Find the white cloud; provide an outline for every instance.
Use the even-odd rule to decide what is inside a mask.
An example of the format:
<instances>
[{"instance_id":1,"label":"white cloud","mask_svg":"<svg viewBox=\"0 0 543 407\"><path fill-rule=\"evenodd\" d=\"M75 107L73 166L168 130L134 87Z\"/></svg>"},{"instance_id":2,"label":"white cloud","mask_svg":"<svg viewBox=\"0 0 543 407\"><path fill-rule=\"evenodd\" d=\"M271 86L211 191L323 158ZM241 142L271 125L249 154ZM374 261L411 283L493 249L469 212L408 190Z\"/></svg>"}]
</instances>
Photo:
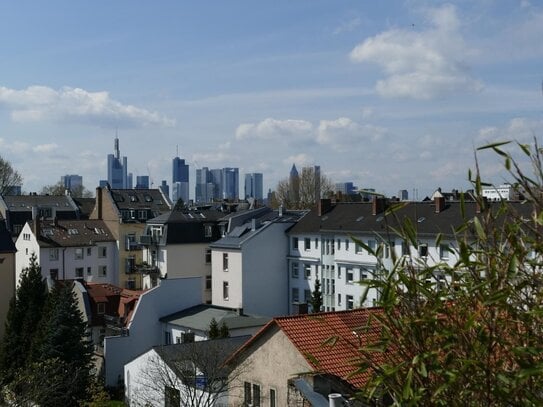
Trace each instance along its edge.
<instances>
[{"instance_id":1,"label":"white cloud","mask_svg":"<svg viewBox=\"0 0 543 407\"><path fill-rule=\"evenodd\" d=\"M335 120L322 120L319 125L317 139L318 143L324 145L329 145L333 148L339 151L345 151L358 145L362 142L370 140L373 141L379 140L387 131L383 128L371 125L361 125L344 116Z\"/></svg>"},{"instance_id":2,"label":"white cloud","mask_svg":"<svg viewBox=\"0 0 543 407\"><path fill-rule=\"evenodd\" d=\"M361 25L362 20L358 17L356 17L346 21L344 21L332 32L336 35L347 32L351 32Z\"/></svg>"},{"instance_id":3,"label":"white cloud","mask_svg":"<svg viewBox=\"0 0 543 407\"><path fill-rule=\"evenodd\" d=\"M108 92L90 92L83 89L66 87L57 90L44 86L31 86L25 89L18 90L0 87L0 105L10 110L12 119L19 122L38 121L46 120L50 121L83 123L101 126L120 126L135 127L148 125L173 126L175 122L161 114L131 105L123 104L111 98Z\"/></svg>"},{"instance_id":4,"label":"white cloud","mask_svg":"<svg viewBox=\"0 0 543 407\"><path fill-rule=\"evenodd\" d=\"M315 161L313 157L309 155L304 153L301 153L296 155L292 155L283 160L284 165L289 165L296 164L298 168L299 169L304 166L308 166L315 163Z\"/></svg>"},{"instance_id":5,"label":"white cloud","mask_svg":"<svg viewBox=\"0 0 543 407\"><path fill-rule=\"evenodd\" d=\"M451 5L445 5L441 8L429 9L425 12L432 28L420 32L397 29L386 31L367 39L352 50L350 54L351 59L356 62L370 62L381 66L387 77L377 82L376 89L381 96L388 97L408 97L418 99L430 99L449 92L470 91L481 89L481 84L471 77L466 67L464 59L473 52L465 44L460 31L460 23L456 13L456 9Z\"/></svg>"},{"instance_id":6,"label":"white cloud","mask_svg":"<svg viewBox=\"0 0 543 407\"><path fill-rule=\"evenodd\" d=\"M480 129L475 139L476 145L478 147L486 143L491 143L499 141L517 141L523 143L529 143L533 141L534 135L537 136L543 134L543 120L536 120L523 117L512 118L504 127L485 127Z\"/></svg>"},{"instance_id":7,"label":"white cloud","mask_svg":"<svg viewBox=\"0 0 543 407\"><path fill-rule=\"evenodd\" d=\"M304 120L294 120L290 119L284 120L277 120L272 118L268 118L258 123L255 124L247 123L239 125L235 134L237 140L250 139L261 139L265 140L291 138L289 137L304 138L308 136L312 130L312 124Z\"/></svg>"},{"instance_id":8,"label":"white cloud","mask_svg":"<svg viewBox=\"0 0 543 407\"><path fill-rule=\"evenodd\" d=\"M233 160L234 157L230 154L223 151L219 151L217 152L210 152L196 153L192 155L192 162L201 163L222 164Z\"/></svg>"},{"instance_id":9,"label":"white cloud","mask_svg":"<svg viewBox=\"0 0 543 407\"><path fill-rule=\"evenodd\" d=\"M49 153L57 149L58 147L58 145L54 143L50 143L48 144L44 144L33 147L33 151L37 153Z\"/></svg>"}]
</instances>

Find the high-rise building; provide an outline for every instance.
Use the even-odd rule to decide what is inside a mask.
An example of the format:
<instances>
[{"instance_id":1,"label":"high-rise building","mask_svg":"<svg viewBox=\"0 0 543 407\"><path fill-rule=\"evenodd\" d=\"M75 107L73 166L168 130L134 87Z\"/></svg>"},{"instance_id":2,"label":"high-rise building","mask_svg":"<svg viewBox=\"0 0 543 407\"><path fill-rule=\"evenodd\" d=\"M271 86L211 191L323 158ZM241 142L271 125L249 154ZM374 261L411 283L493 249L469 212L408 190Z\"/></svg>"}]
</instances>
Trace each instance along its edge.
<instances>
[{"instance_id":1,"label":"high-rise building","mask_svg":"<svg viewBox=\"0 0 543 407\"><path fill-rule=\"evenodd\" d=\"M168 196L169 198L169 187L166 180L162 180L161 185L160 184L159 189L161 189L164 195Z\"/></svg>"},{"instance_id":2,"label":"high-rise building","mask_svg":"<svg viewBox=\"0 0 543 407\"><path fill-rule=\"evenodd\" d=\"M135 188L138 189L149 189L149 176L137 176L136 179L136 184Z\"/></svg>"},{"instance_id":3,"label":"high-rise building","mask_svg":"<svg viewBox=\"0 0 543 407\"><path fill-rule=\"evenodd\" d=\"M82 188L83 184L82 180L82 176L74 174L70 175L67 175L61 176L61 182L63 185L65 189L72 191Z\"/></svg>"},{"instance_id":4,"label":"high-rise building","mask_svg":"<svg viewBox=\"0 0 543 407\"><path fill-rule=\"evenodd\" d=\"M263 197L263 173L249 173L245 175L245 184L244 197L245 199L250 198L254 198L257 200L262 201Z\"/></svg>"},{"instance_id":5,"label":"high-rise building","mask_svg":"<svg viewBox=\"0 0 543 407\"><path fill-rule=\"evenodd\" d=\"M239 197L239 168L222 168L222 198L230 200L237 200Z\"/></svg>"},{"instance_id":6,"label":"high-rise building","mask_svg":"<svg viewBox=\"0 0 543 407\"><path fill-rule=\"evenodd\" d=\"M336 193L340 193L344 195L350 195L354 193L356 187L354 186L353 182L345 182L341 183L336 183L335 186L335 191Z\"/></svg>"},{"instance_id":7,"label":"high-rise building","mask_svg":"<svg viewBox=\"0 0 543 407\"><path fill-rule=\"evenodd\" d=\"M196 169L195 202L200 203L213 202L211 201L224 199L235 200L239 198L239 169L237 168L208 169L206 166L201 169Z\"/></svg>"},{"instance_id":8,"label":"high-rise building","mask_svg":"<svg viewBox=\"0 0 543 407\"><path fill-rule=\"evenodd\" d=\"M300 179L299 174L294 163L290 171L289 180L289 199L293 204L297 204L299 202L300 198L299 190L300 186Z\"/></svg>"},{"instance_id":9,"label":"high-rise building","mask_svg":"<svg viewBox=\"0 0 543 407\"><path fill-rule=\"evenodd\" d=\"M175 202L180 199L187 204L189 200L189 165L185 163L185 160L178 157L175 157L172 161L172 201Z\"/></svg>"},{"instance_id":10,"label":"high-rise building","mask_svg":"<svg viewBox=\"0 0 543 407\"><path fill-rule=\"evenodd\" d=\"M213 191L211 190L211 194L208 194L208 184L214 185L211 182L211 176L208 167L204 167L201 169L197 169L196 172L195 200L196 203L206 203L212 200Z\"/></svg>"},{"instance_id":11,"label":"high-rise building","mask_svg":"<svg viewBox=\"0 0 543 407\"><path fill-rule=\"evenodd\" d=\"M115 154L108 154L108 177L107 179L110 186L115 189L127 189L132 187L132 183L133 182L129 181L127 170L127 156L122 157L122 162L121 162L119 146L119 139L116 137L114 141L114 148Z\"/></svg>"}]
</instances>

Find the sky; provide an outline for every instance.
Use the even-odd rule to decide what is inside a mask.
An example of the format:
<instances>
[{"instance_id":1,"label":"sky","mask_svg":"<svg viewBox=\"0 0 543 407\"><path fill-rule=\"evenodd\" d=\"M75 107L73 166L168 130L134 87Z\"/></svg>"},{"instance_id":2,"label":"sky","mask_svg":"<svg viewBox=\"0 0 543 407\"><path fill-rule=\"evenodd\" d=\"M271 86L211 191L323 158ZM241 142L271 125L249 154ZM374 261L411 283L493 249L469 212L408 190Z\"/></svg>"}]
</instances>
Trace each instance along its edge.
<instances>
[{"instance_id":1,"label":"sky","mask_svg":"<svg viewBox=\"0 0 543 407\"><path fill-rule=\"evenodd\" d=\"M421 199L439 187L446 191L469 189L468 170L475 168L475 149L488 143L507 140L529 143L543 136L543 1L530 0L408 1L314 0L145 1L97 0L91 2L22 0L0 3L0 152L24 178L23 191L32 192L59 181L64 174L82 174L84 186L93 191L100 179L107 179L107 154L113 153L115 135L119 135L121 155L128 157L128 170L136 175L149 175L155 188L165 179L171 184L171 159L178 154L190 164L190 193L193 198L196 168L239 167L242 194L244 173L263 172L265 192L288 176L291 166L317 165L334 182L350 182L391 196L408 189L411 198ZM507 180L502 161L495 153L480 151L477 156L483 179L497 185Z\"/></svg>"}]
</instances>

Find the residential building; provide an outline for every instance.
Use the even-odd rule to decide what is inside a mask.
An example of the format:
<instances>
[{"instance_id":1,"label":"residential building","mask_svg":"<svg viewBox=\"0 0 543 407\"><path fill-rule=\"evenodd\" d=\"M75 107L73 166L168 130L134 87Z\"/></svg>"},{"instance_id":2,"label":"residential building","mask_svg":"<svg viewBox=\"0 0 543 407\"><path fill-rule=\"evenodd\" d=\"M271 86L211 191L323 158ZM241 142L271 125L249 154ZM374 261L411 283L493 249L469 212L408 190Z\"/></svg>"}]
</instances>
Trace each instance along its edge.
<instances>
[{"instance_id":1,"label":"residential building","mask_svg":"<svg viewBox=\"0 0 543 407\"><path fill-rule=\"evenodd\" d=\"M176 157L172 161L172 200L174 203L181 199L182 199L184 203L188 204L189 200L189 165L184 161L186 160Z\"/></svg>"},{"instance_id":2,"label":"residential building","mask_svg":"<svg viewBox=\"0 0 543 407\"><path fill-rule=\"evenodd\" d=\"M247 314L241 309L233 309L207 304L201 304L160 318L164 328L164 345L168 345L174 343L181 343L208 340L210 327L213 318L219 326L224 323L228 329L230 337L253 335L269 321L271 317L265 317Z\"/></svg>"},{"instance_id":3,"label":"residential building","mask_svg":"<svg viewBox=\"0 0 543 407\"><path fill-rule=\"evenodd\" d=\"M76 189L81 189L83 186L82 176L74 174L70 174L72 175L65 175L61 177L61 182L65 189L71 191L78 190Z\"/></svg>"},{"instance_id":4,"label":"residential building","mask_svg":"<svg viewBox=\"0 0 543 407\"><path fill-rule=\"evenodd\" d=\"M7 228L15 239L18 236L25 224L33 218L33 208L37 209L37 213L40 218L46 220L72 220L79 219L81 214L80 209L72 197L68 195L56 196L31 194L29 195L18 195L14 196L10 195L0 196L0 215L4 218Z\"/></svg>"},{"instance_id":5,"label":"residential building","mask_svg":"<svg viewBox=\"0 0 543 407\"><path fill-rule=\"evenodd\" d=\"M253 198L261 202L262 202L263 198L263 173L249 173L245 175L245 190L244 199Z\"/></svg>"},{"instance_id":6,"label":"residential building","mask_svg":"<svg viewBox=\"0 0 543 407\"><path fill-rule=\"evenodd\" d=\"M134 310L133 315L126 328L118 336L106 336L104 340L105 386L115 386L122 385L124 365L154 346L160 346L163 342L163 330L160 318L173 313L181 309L189 308L202 303L200 278L183 278L179 279L167 279L160 281L159 285L141 294Z\"/></svg>"},{"instance_id":7,"label":"residential building","mask_svg":"<svg viewBox=\"0 0 543 407\"><path fill-rule=\"evenodd\" d=\"M11 236L4 223L0 215L0 338L3 338L5 328L5 324L11 299L15 296L15 282L16 248Z\"/></svg>"},{"instance_id":8,"label":"residential building","mask_svg":"<svg viewBox=\"0 0 543 407\"><path fill-rule=\"evenodd\" d=\"M140 236L145 229L147 220L158 216L171 210L171 203L168 196L159 189L113 189L106 187L96 189L96 203L90 218L103 220L112 234L118 242L119 251L117 268L118 274L118 286L134 290L142 289L143 274L137 272L137 265L143 263L142 248L139 243Z\"/></svg>"},{"instance_id":9,"label":"residential building","mask_svg":"<svg viewBox=\"0 0 543 407\"><path fill-rule=\"evenodd\" d=\"M230 219L230 225L223 238L209 245L211 251L212 281L212 304L232 308L240 308L249 313L268 316L283 315L289 312L288 269L288 238L285 232L295 224L305 212L298 211L274 211L267 207L264 207L234 215Z\"/></svg>"},{"instance_id":10,"label":"residential building","mask_svg":"<svg viewBox=\"0 0 543 407\"><path fill-rule=\"evenodd\" d=\"M211 302L211 253L208 246L212 242L218 240L221 236L220 221L229 214L220 208L205 207L200 209L196 208L176 207L171 211L147 221L147 223L139 241L143 249L143 260L145 265L142 270L146 273L143 285L144 289L155 286L159 278L192 277L202 277L202 288L204 302Z\"/></svg>"},{"instance_id":11,"label":"residential building","mask_svg":"<svg viewBox=\"0 0 543 407\"><path fill-rule=\"evenodd\" d=\"M357 309L357 310L275 318L250 339L229 358L226 363L233 367L230 377L232 384L229 394L229 405L278 406L296 406L300 405L328 406L328 395L334 393L346 395L354 395L357 389L363 386L369 378L368 373L356 374L357 369L356 362L360 358L359 348L361 343L368 343L377 339L379 334L378 323L372 315L381 311L377 308ZM335 338L332 345L329 338Z\"/></svg>"},{"instance_id":12,"label":"residential building","mask_svg":"<svg viewBox=\"0 0 543 407\"><path fill-rule=\"evenodd\" d=\"M229 385L228 378L229 369L223 366L223 362L237 350L249 337L245 336L178 344L166 346L156 346L125 365L124 373L125 377L125 399L130 405L161 406L192 406L201 405L218 407L227 405Z\"/></svg>"},{"instance_id":13,"label":"residential building","mask_svg":"<svg viewBox=\"0 0 543 407\"><path fill-rule=\"evenodd\" d=\"M127 156L122 157L122 161L121 161L119 145L119 139L116 137L114 141L114 154L108 154L107 159L108 166L107 170L108 172L108 176L107 180L111 188L116 189L128 189L132 188L132 183L128 176L127 165Z\"/></svg>"},{"instance_id":14,"label":"residential building","mask_svg":"<svg viewBox=\"0 0 543 407\"><path fill-rule=\"evenodd\" d=\"M117 240L102 220L56 220L50 221L37 219L37 210L35 210L36 215L33 220L25 224L16 242L17 251L16 260L16 277L18 282L23 270L30 265L30 257L35 254L42 273L43 278L54 280L71 280L78 279L95 282L118 284L118 255Z\"/></svg>"},{"instance_id":15,"label":"residential building","mask_svg":"<svg viewBox=\"0 0 543 407\"><path fill-rule=\"evenodd\" d=\"M502 184L496 187L492 186L493 187L482 187L482 196L490 201L499 201L504 200L508 201L514 199L514 187L510 184Z\"/></svg>"},{"instance_id":16,"label":"residential building","mask_svg":"<svg viewBox=\"0 0 543 407\"><path fill-rule=\"evenodd\" d=\"M288 231L289 241L288 265L290 274L289 283L290 313L295 312L298 302L308 302L311 293L315 288L315 279L320 280L323 297L323 310L330 311L372 306L378 299L379 293L374 287L366 291L367 285L363 282L381 278L382 270L391 270L393 264L392 251L397 256L409 255L415 260L430 265L446 264L454 266L456 259L455 229L464 223L464 218L478 216L481 210L476 202L447 201L441 196L436 196L433 201L403 203L393 212L386 211L391 202L383 198L374 198L372 202L352 203L333 203L329 200L321 200L317 208L308 213ZM393 231L400 229L400 223L408 221L416 230L416 245L403 239ZM518 202L512 202L518 212L530 218L530 208ZM433 276L437 287L445 282L437 267ZM368 248L378 253L378 258L357 241L361 242Z\"/></svg>"}]
</instances>

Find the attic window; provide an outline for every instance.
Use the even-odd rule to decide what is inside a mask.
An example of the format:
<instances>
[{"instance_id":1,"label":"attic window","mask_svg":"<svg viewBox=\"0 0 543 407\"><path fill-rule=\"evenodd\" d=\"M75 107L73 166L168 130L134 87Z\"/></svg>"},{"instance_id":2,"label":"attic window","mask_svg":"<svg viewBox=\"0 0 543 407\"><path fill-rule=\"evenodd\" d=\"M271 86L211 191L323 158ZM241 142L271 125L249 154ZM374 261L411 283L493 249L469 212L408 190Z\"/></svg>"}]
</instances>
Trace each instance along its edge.
<instances>
[{"instance_id":1,"label":"attic window","mask_svg":"<svg viewBox=\"0 0 543 407\"><path fill-rule=\"evenodd\" d=\"M53 234L53 230L50 228L44 228L43 231L43 235L48 236L52 236Z\"/></svg>"},{"instance_id":2,"label":"attic window","mask_svg":"<svg viewBox=\"0 0 543 407\"><path fill-rule=\"evenodd\" d=\"M148 202L152 202L153 200L151 196L147 194L145 194L144 197L145 201Z\"/></svg>"},{"instance_id":3,"label":"attic window","mask_svg":"<svg viewBox=\"0 0 543 407\"><path fill-rule=\"evenodd\" d=\"M357 218L356 221L357 222L359 222L364 219L364 216L361 216Z\"/></svg>"},{"instance_id":4,"label":"attic window","mask_svg":"<svg viewBox=\"0 0 543 407\"><path fill-rule=\"evenodd\" d=\"M202 213L199 214L201 218L205 218L205 215Z\"/></svg>"},{"instance_id":5,"label":"attic window","mask_svg":"<svg viewBox=\"0 0 543 407\"><path fill-rule=\"evenodd\" d=\"M79 233L79 231L77 229L71 228L69 229L68 230L68 234L71 235L78 235Z\"/></svg>"},{"instance_id":6,"label":"attic window","mask_svg":"<svg viewBox=\"0 0 543 407\"><path fill-rule=\"evenodd\" d=\"M425 217L421 217L417 219L417 222L420 223L424 222L426 219Z\"/></svg>"},{"instance_id":7,"label":"attic window","mask_svg":"<svg viewBox=\"0 0 543 407\"><path fill-rule=\"evenodd\" d=\"M323 221L326 221L328 218L328 216L324 216L320 219Z\"/></svg>"},{"instance_id":8,"label":"attic window","mask_svg":"<svg viewBox=\"0 0 543 407\"><path fill-rule=\"evenodd\" d=\"M136 196L134 195L130 195L130 201L133 202L137 202L138 200Z\"/></svg>"},{"instance_id":9,"label":"attic window","mask_svg":"<svg viewBox=\"0 0 543 407\"><path fill-rule=\"evenodd\" d=\"M376 220L376 222L380 222L383 221L384 217L383 216L379 216Z\"/></svg>"}]
</instances>

